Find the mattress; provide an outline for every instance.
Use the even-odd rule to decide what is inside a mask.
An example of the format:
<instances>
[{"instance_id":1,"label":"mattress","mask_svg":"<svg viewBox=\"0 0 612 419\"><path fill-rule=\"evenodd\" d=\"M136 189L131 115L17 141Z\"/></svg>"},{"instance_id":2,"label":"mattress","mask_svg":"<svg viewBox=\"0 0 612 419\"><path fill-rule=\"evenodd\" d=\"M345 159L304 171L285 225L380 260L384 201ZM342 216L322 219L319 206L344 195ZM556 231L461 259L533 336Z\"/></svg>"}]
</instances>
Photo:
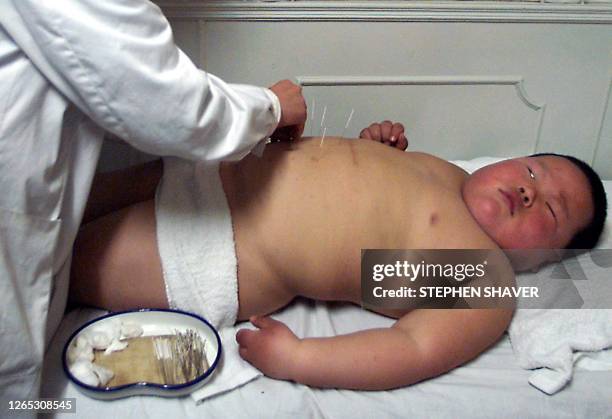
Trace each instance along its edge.
<instances>
[{"instance_id":1,"label":"mattress","mask_svg":"<svg viewBox=\"0 0 612 419\"><path fill-rule=\"evenodd\" d=\"M77 308L66 315L46 355L41 396L57 399L75 397L77 418L123 417L156 418L180 417L235 418L293 418L298 417L325 418L365 417L388 418L396 417L477 418L612 418L612 349L594 354L600 365L609 365L610 369L588 370L577 367L572 380L563 390L551 397L528 385L529 371L519 367L507 335L474 360L446 374L403 388L387 391L359 391L310 388L300 384L261 377L239 388L197 404L189 397L171 399L143 396L110 401L93 400L80 393L64 374L61 364L62 349L70 334L83 323L106 312L98 310ZM299 300L273 316L286 323L299 337L330 336L367 328L390 326L392 320L350 305ZM609 248L612 240L609 221L603 247ZM607 196L612 196L612 181L606 181ZM609 278L609 269L603 273ZM612 292L611 286L603 291Z\"/></svg>"}]
</instances>

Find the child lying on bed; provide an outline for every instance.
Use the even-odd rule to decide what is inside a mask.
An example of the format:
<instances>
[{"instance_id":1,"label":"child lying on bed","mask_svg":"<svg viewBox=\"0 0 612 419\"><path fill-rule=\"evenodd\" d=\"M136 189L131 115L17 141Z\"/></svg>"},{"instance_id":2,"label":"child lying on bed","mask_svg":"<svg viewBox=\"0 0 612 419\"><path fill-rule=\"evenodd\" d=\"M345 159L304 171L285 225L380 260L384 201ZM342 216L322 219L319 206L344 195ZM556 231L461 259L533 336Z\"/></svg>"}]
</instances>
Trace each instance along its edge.
<instances>
[{"instance_id":1,"label":"child lying on bed","mask_svg":"<svg viewBox=\"0 0 612 419\"><path fill-rule=\"evenodd\" d=\"M371 141L313 137L295 142L269 144L262 158L250 156L235 164L222 164L219 171L170 159L166 160L156 202L150 198L163 172L159 161L131 171L106 175L106 182L94 186L91 198L94 205L97 195L109 194L119 202L142 201L84 224L75 247L71 296L77 302L114 310L142 307L169 307L197 311L220 326L249 319L259 330L241 330L237 335L241 356L271 377L299 382L312 386L360 389L387 389L403 386L449 371L478 355L500 337L512 318L512 309L416 309L401 313L380 311L399 319L391 328L369 330L328 338L297 338L285 325L265 315L283 307L297 296L360 303L360 250L368 248L427 249L565 248L568 244L593 247L602 228L606 205L602 186L569 159L551 155L513 159L489 166L469 175L453 164L424 153L404 153ZM218 280L207 268L219 262L228 269ZM229 253L216 248L228 244L217 236L229 233ZM499 272L512 275L512 267L504 261ZM199 232L201 221L213 230ZM215 211L200 218L196 211Z\"/></svg>"}]
</instances>

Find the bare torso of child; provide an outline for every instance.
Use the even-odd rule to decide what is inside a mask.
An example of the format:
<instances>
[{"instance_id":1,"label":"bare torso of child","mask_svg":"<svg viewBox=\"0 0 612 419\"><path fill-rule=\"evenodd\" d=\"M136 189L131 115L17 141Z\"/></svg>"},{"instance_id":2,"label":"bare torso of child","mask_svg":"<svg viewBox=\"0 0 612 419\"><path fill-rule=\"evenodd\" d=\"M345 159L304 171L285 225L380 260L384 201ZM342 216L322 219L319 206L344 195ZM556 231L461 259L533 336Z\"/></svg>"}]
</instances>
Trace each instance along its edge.
<instances>
[{"instance_id":1,"label":"bare torso of child","mask_svg":"<svg viewBox=\"0 0 612 419\"><path fill-rule=\"evenodd\" d=\"M231 210L234 228L238 263L239 307L238 320L247 319L250 315L268 313L285 305L297 296L326 300L360 303L360 263L361 249L372 248L422 249L433 248L496 248L495 244L480 228L470 214L462 199L461 186L467 175L459 168L445 161L424 153L404 153L371 141L327 138L269 145L263 157L250 156L238 163L224 164L221 169L221 176Z\"/></svg>"}]
</instances>

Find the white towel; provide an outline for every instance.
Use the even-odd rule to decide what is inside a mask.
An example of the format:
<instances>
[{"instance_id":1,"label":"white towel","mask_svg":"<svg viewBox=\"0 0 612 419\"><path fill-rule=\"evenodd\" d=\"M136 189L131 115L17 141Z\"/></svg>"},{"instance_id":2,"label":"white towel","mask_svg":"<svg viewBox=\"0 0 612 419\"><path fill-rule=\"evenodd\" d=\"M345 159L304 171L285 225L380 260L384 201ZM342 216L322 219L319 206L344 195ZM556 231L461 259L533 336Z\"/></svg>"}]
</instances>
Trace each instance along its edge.
<instances>
[{"instance_id":1,"label":"white towel","mask_svg":"<svg viewBox=\"0 0 612 419\"><path fill-rule=\"evenodd\" d=\"M191 394L192 399L197 403L201 403L206 399L226 392L237 388L263 375L262 373L240 357L238 351L238 345L235 339L235 335L238 330L242 328L253 328L249 325L243 324L233 327L226 327L219 331L223 349L222 358L215 372L207 383L202 387Z\"/></svg>"},{"instance_id":2,"label":"white towel","mask_svg":"<svg viewBox=\"0 0 612 419\"><path fill-rule=\"evenodd\" d=\"M554 394L563 388L571 379L573 371L574 362L580 358L584 352L599 351L603 349L612 347L612 310L608 309L518 309L509 328L509 334L514 351L522 368L535 370L528 379L530 384L547 394Z\"/></svg>"},{"instance_id":3,"label":"white towel","mask_svg":"<svg viewBox=\"0 0 612 419\"><path fill-rule=\"evenodd\" d=\"M230 210L223 190L218 164L207 165L174 158L164 158L164 174L156 195L156 227L158 249L163 269L163 273L169 307L201 315L218 329L235 324L238 307L237 263Z\"/></svg>"},{"instance_id":4,"label":"white towel","mask_svg":"<svg viewBox=\"0 0 612 419\"><path fill-rule=\"evenodd\" d=\"M612 350L601 351L606 348L612 348L612 278L608 253L598 255L596 250L578 256L563 260L562 263L549 266L534 274L522 274L517 277L518 285L538 286L544 296L540 301L535 302L537 308L517 310L508 331L514 352L518 358L520 366L526 369L536 369L529 378L529 383L547 394L554 394L563 388L571 379L574 367L593 370L612 370ZM612 249L612 221L608 219L597 249ZM519 307L530 307L530 301L519 301ZM605 181L606 191L611 191L610 181ZM579 309L552 309L559 307L582 307ZM612 209L608 206L609 214Z\"/></svg>"},{"instance_id":5,"label":"white towel","mask_svg":"<svg viewBox=\"0 0 612 419\"><path fill-rule=\"evenodd\" d=\"M234 326L238 309L237 264L230 211L221 183L218 164L206 165L173 158L164 158L164 175L156 196L156 212L158 245L162 262L167 295L171 307L195 313L203 317L220 330L222 346L222 357L216 371L205 385L190 395L198 403L206 399L236 388L258 377L262 374L239 356L235 335L238 329L248 325Z\"/></svg>"}]
</instances>

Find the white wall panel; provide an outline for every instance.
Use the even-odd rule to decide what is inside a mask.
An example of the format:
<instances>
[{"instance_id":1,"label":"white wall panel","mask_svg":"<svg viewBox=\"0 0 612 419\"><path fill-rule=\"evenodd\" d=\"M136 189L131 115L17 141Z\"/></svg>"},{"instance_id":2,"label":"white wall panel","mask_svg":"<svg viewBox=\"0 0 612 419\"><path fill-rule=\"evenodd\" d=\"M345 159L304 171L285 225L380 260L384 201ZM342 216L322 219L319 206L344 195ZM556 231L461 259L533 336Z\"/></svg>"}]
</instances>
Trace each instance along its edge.
<instances>
[{"instance_id":1,"label":"white wall panel","mask_svg":"<svg viewBox=\"0 0 612 419\"><path fill-rule=\"evenodd\" d=\"M336 77L319 78L297 77L306 86L304 91L310 107L310 119L306 129L306 135L321 135L325 127L327 135L358 136L360 130L371 122L386 119L404 122L412 149L429 151L446 158L470 158L477 154L493 156L507 156L531 153L536 150L544 111L544 105L534 103L524 96L520 86L520 77L412 77L388 76L383 78L348 78ZM345 129L346 123L353 112L349 127Z\"/></svg>"},{"instance_id":2,"label":"white wall panel","mask_svg":"<svg viewBox=\"0 0 612 419\"><path fill-rule=\"evenodd\" d=\"M541 24L527 23L395 22L261 21L242 20L218 21L209 19L200 21L201 49L206 50L206 59L200 63L208 70L230 81L267 85L281 78L388 80L410 79L441 80L473 80L473 83L377 84L309 86L304 89L310 103L315 98L317 105L329 105L329 133L337 133L351 109L355 108L355 116L346 134L355 136L360 127L382 118L398 119L406 123L414 147L449 157L468 157L485 154L518 154L531 152L535 144L538 150L572 154L591 162L596 151L598 168L609 174L604 162L611 160L609 137L602 137L602 107L608 102L608 91L612 69L612 26L607 24L557 23ZM516 86L477 81L509 78L522 79L519 86L535 107L527 106L519 97Z\"/></svg>"},{"instance_id":3,"label":"white wall panel","mask_svg":"<svg viewBox=\"0 0 612 419\"><path fill-rule=\"evenodd\" d=\"M592 163L604 177L612 179L612 10L609 5L568 5L461 2L364 1L254 2L159 0L171 20L177 42L197 64L231 82L268 85L282 78L301 80L309 105L315 100L317 109L306 130L306 134L321 135L324 129L320 125L323 107L327 106L325 126L329 135L356 136L361 128L376 120L391 119L405 122L412 147L450 158L468 158L478 155L519 155L538 150L571 154ZM105 147L101 167L106 169L140 161L147 158L116 144ZM355 112L348 130L343 129L352 108Z\"/></svg>"}]
</instances>

